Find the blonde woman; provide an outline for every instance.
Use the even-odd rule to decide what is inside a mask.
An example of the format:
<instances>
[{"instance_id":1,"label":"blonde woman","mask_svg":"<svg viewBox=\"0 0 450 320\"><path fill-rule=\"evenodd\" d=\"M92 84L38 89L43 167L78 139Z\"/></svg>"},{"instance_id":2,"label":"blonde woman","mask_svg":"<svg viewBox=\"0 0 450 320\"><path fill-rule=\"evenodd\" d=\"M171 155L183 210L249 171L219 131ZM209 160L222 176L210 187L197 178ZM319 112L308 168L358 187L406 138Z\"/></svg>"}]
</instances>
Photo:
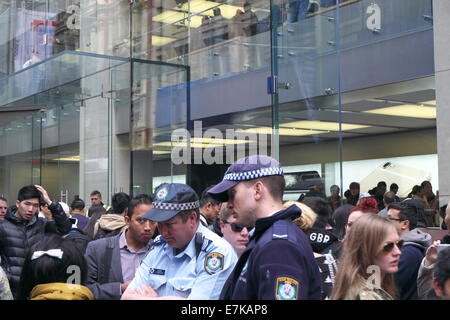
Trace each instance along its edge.
<instances>
[{"instance_id":1,"label":"blonde woman","mask_svg":"<svg viewBox=\"0 0 450 320\"><path fill-rule=\"evenodd\" d=\"M332 254L321 254L315 251L313 246L313 253L321 274L322 282L322 289L321 296L322 300L329 300L335 279L335 275L337 270L337 262L335 258ZM312 234L308 234L308 230L310 230L316 221L317 215L310 207L303 203L295 201L289 201L283 204L286 209L292 205L297 205L302 211L301 216L292 221L304 232L309 236L310 243Z\"/></svg>"},{"instance_id":2,"label":"blonde woman","mask_svg":"<svg viewBox=\"0 0 450 320\"><path fill-rule=\"evenodd\" d=\"M396 298L395 285L393 275L398 269L398 264L401 252L402 240L400 240L394 224L387 219L373 214L369 214L361 217L354 223L344 243L343 254L337 275L333 292L332 299L337 300L392 300Z\"/></svg>"},{"instance_id":3,"label":"blonde woman","mask_svg":"<svg viewBox=\"0 0 450 320\"><path fill-rule=\"evenodd\" d=\"M287 208L295 204L296 205L302 210L301 216L294 220L293 219L293 223L297 225L301 230L305 232L313 226L316 220L317 216L317 214L308 206L300 202L294 201L288 201L283 204L283 208Z\"/></svg>"}]
</instances>

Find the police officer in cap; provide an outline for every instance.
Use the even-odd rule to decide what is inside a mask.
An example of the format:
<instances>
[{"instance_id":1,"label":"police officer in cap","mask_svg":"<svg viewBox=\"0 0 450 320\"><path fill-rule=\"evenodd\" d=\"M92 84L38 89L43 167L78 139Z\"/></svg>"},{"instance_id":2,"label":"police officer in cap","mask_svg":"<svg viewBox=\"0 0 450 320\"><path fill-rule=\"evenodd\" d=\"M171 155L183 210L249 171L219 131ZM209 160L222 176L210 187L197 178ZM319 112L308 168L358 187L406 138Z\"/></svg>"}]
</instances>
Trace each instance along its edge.
<instances>
[{"instance_id":1,"label":"police officer in cap","mask_svg":"<svg viewBox=\"0 0 450 320\"><path fill-rule=\"evenodd\" d=\"M282 198L285 186L283 171L278 161L267 156L259 155L253 155L239 160L228 169L221 183L210 189L209 193L224 202L228 201L228 207L234 211L235 223L241 226L254 227L250 234L250 240L246 249L242 254L232 274L226 283L221 293L221 299L228 300L272 300L321 299L321 276L308 239L304 233L290 221L301 215L300 209L294 205L284 210L282 204Z\"/></svg>"},{"instance_id":2,"label":"police officer in cap","mask_svg":"<svg viewBox=\"0 0 450 320\"><path fill-rule=\"evenodd\" d=\"M160 234L154 241L153 246L136 271L135 277L123 294L121 299L139 300L148 299L197 299L202 300L217 299L226 280L231 273L237 261L237 257L234 250L229 243L199 223L199 198L193 189L184 184L173 183L160 186L156 191L152 209L143 215L143 219L149 219L158 222L158 229Z\"/></svg>"}]
</instances>

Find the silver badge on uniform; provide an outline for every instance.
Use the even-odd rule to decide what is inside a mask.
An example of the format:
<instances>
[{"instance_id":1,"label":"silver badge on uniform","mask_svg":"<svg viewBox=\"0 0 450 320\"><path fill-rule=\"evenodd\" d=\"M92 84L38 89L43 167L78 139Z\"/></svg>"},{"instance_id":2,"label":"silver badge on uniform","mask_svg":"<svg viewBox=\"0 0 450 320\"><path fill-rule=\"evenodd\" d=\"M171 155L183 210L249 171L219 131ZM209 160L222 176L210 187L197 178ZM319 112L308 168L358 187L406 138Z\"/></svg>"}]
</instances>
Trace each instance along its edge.
<instances>
[{"instance_id":1,"label":"silver badge on uniform","mask_svg":"<svg viewBox=\"0 0 450 320\"><path fill-rule=\"evenodd\" d=\"M212 252L205 257L205 264L204 262L205 269L209 274L213 274L223 269L224 265L224 256L221 254L216 252Z\"/></svg>"}]
</instances>

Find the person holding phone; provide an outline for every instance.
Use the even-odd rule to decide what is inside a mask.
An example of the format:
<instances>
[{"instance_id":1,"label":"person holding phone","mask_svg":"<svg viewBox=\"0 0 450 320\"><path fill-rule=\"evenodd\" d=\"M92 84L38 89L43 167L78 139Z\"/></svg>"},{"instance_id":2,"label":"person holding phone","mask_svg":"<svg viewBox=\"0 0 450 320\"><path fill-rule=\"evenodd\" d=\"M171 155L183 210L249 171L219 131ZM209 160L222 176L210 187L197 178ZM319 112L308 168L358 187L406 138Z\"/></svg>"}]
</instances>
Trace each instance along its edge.
<instances>
[{"instance_id":1,"label":"person holding phone","mask_svg":"<svg viewBox=\"0 0 450 320\"><path fill-rule=\"evenodd\" d=\"M419 299L429 300L444 299L450 299L450 244L442 244L440 240L437 240L429 247L421 264L417 280L418 292Z\"/></svg>"},{"instance_id":2,"label":"person holding phone","mask_svg":"<svg viewBox=\"0 0 450 320\"><path fill-rule=\"evenodd\" d=\"M18 193L18 197L15 205L9 208L4 220L0 222L0 253L2 266L7 273L14 298L17 298L20 278L27 249L41 240L46 233L55 233L61 235L66 234L71 228L71 224L61 205L55 200L51 200L46 190L41 185L29 185L21 188ZM42 201L47 204L53 216L53 221L38 217L39 208Z\"/></svg>"},{"instance_id":3,"label":"person holding phone","mask_svg":"<svg viewBox=\"0 0 450 320\"><path fill-rule=\"evenodd\" d=\"M449 246L450 246L450 234L446 234L441 240L434 241L432 245L427 249L425 256L421 263L418 274L417 282L418 290L418 295L420 299L430 299L434 294L433 287L432 289L433 272L439 251L441 251ZM450 200L446 208L446 213L444 223L450 227L450 208L448 205L450 202Z\"/></svg>"}]
</instances>

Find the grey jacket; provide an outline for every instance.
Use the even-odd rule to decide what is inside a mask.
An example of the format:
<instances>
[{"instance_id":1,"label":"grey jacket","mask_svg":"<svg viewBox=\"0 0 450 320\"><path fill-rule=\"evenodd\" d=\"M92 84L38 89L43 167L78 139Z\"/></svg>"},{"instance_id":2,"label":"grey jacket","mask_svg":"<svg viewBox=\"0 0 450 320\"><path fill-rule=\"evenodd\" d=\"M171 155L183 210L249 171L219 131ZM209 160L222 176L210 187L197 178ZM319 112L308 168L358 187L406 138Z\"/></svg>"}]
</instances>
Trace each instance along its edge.
<instances>
[{"instance_id":1,"label":"grey jacket","mask_svg":"<svg viewBox=\"0 0 450 320\"><path fill-rule=\"evenodd\" d=\"M428 292L432 287L433 273L435 264L433 264L428 267L425 266L425 258L424 258L421 263L418 273L417 284L418 294L418 298L421 299L426 299L426 296Z\"/></svg>"},{"instance_id":2,"label":"grey jacket","mask_svg":"<svg viewBox=\"0 0 450 320\"><path fill-rule=\"evenodd\" d=\"M87 287L93 292L95 300L119 300L121 296L121 291L120 287L123 282L120 253L119 241L120 233L119 235L92 241L88 244L85 255L88 266L88 272Z\"/></svg>"}]
</instances>

